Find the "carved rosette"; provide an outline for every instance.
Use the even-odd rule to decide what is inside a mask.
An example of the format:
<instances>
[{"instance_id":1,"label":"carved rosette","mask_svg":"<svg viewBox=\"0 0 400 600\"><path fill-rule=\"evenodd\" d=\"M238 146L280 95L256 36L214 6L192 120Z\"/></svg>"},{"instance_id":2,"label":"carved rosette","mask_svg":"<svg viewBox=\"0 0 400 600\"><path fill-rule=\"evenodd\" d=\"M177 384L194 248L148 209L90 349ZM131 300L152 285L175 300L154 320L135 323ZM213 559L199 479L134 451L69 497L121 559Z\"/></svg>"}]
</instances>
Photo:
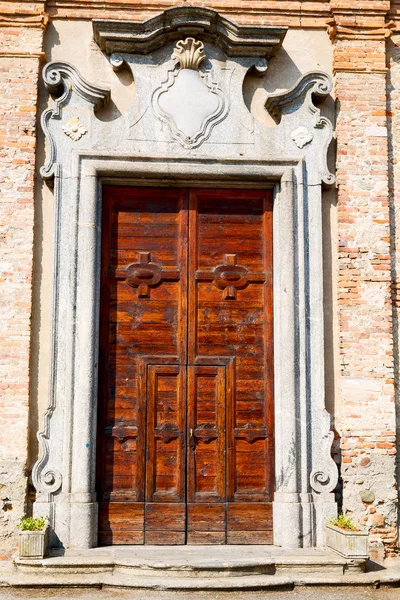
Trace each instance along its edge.
<instances>
[{"instance_id":1,"label":"carved rosette","mask_svg":"<svg viewBox=\"0 0 400 600\"><path fill-rule=\"evenodd\" d=\"M216 81L213 80L211 71L201 71L200 67L205 57L204 46L202 42L190 37L177 42L172 57L176 64L174 68L168 71L167 78L157 90L153 93L152 104L156 116L163 122L167 124L173 138L186 148L196 148L209 138L214 127L227 116L228 108L226 99Z\"/></svg>"},{"instance_id":2,"label":"carved rosette","mask_svg":"<svg viewBox=\"0 0 400 600\"><path fill-rule=\"evenodd\" d=\"M74 141L77 141L84 135L88 132L87 128L83 125L78 117L74 116L62 127L64 133Z\"/></svg>"},{"instance_id":3,"label":"carved rosette","mask_svg":"<svg viewBox=\"0 0 400 600\"><path fill-rule=\"evenodd\" d=\"M312 141L314 136L306 127L300 126L291 133L291 138L300 149L301 149Z\"/></svg>"}]
</instances>

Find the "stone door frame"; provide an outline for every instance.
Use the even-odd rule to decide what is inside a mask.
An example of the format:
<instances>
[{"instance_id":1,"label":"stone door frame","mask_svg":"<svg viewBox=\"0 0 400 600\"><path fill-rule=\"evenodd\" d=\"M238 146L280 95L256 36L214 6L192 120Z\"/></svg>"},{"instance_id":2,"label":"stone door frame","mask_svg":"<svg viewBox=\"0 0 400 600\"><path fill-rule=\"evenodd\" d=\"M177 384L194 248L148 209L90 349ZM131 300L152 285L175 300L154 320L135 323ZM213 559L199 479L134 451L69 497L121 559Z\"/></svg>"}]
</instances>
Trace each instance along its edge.
<instances>
[{"instance_id":1,"label":"stone door frame","mask_svg":"<svg viewBox=\"0 0 400 600\"><path fill-rule=\"evenodd\" d=\"M212 10L186 6L169 9L143 23L98 20L93 23L95 40L110 59L110 69L130 68L136 82L135 97L127 112L109 123L97 119L94 110L110 101L110 90L87 82L73 65L62 62L47 63L43 71L44 84L55 97L55 103L42 114L42 127L48 143L48 160L41 170L42 176L54 185L55 205L51 353L49 401L38 436L40 455L31 475L37 494L33 513L50 515L52 545L87 548L97 544L97 508L95 490L98 343L100 294L101 184L202 187L268 187L274 190L273 230L274 242L274 349L275 455L276 477L273 509L274 543L283 547L324 546L324 516L337 513L333 492L337 482L337 468L331 457L333 434L325 407L322 218L322 185L335 182L327 167L327 150L332 138L332 124L320 114L318 106L332 91L331 78L321 71L305 73L290 90L268 95L265 108L276 122L271 128L256 121L243 100L243 82L248 73L265 75L269 58L279 51L286 29L237 25ZM218 96L218 110L206 115L193 139L186 128L189 119L200 119L194 108L186 114L186 122L178 126L174 116L161 111L160 95L169 93L186 67L197 80L195 88L188 84L183 91L191 100L201 85L202 93Z\"/></svg>"},{"instance_id":2,"label":"stone door frame","mask_svg":"<svg viewBox=\"0 0 400 600\"><path fill-rule=\"evenodd\" d=\"M60 267L54 279L55 311L54 315L52 376L54 405L46 412L47 428L56 442L58 435L57 428L62 427L62 447L54 446L53 456L43 454L37 465L35 486L39 493L35 506L35 514L50 514L53 524L53 543L76 547L91 547L97 545L97 507L95 491L98 338L99 330L101 219L101 188L103 183L155 186L168 181L180 187L257 187L274 189L273 231L274 253L274 343L276 488L274 500L274 543L286 547L323 545L323 517L336 511L336 505L329 489L335 482L335 466L328 455L332 439L329 430L329 417L323 405L324 389L321 192L319 187L309 186L305 194L303 161L295 159L271 161L224 160L219 164L203 159L120 156L98 157L96 153L75 154L67 190L57 192L55 262ZM309 231L312 235L307 241L298 225L304 215L305 196L313 213L308 217L314 225ZM314 257L307 283L304 264L299 259L306 251ZM61 300L66 277L70 278L69 295ZM308 300L313 318L306 321L305 305ZM313 340L309 348L312 367L307 367L307 341ZM313 407L312 423L307 419L311 402ZM56 176L55 187L61 186L62 180ZM62 407L64 419L60 420L57 413Z\"/></svg>"}]
</instances>

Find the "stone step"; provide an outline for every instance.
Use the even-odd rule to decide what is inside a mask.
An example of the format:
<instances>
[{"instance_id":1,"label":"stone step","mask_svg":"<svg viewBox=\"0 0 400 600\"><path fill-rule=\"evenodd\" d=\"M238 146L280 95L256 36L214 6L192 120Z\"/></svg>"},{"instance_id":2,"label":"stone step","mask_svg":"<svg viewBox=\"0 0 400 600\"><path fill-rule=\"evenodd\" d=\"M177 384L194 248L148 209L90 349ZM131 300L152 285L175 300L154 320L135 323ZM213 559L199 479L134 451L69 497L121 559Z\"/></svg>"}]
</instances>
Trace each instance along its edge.
<instances>
[{"instance_id":1,"label":"stone step","mask_svg":"<svg viewBox=\"0 0 400 600\"><path fill-rule=\"evenodd\" d=\"M247 577L285 577L288 572L304 575L322 572L327 575L342 576L346 569L346 561L341 557L331 554L300 554L273 556L258 555L253 557L223 556L219 558L216 552L208 558L201 556L176 555L169 558L159 556L155 550L154 556L141 555L136 551L132 557L125 552L125 556L87 554L78 556L53 557L38 561L16 559L15 564L19 573L29 575L40 574L44 576L86 574L109 574L148 579L156 578L183 579L232 579Z\"/></svg>"},{"instance_id":2,"label":"stone step","mask_svg":"<svg viewBox=\"0 0 400 600\"><path fill-rule=\"evenodd\" d=\"M0 581L0 587L36 588L53 587L88 587L92 588L99 587L111 587L139 589L174 590L194 590L198 591L207 590L248 590L275 589L290 589L294 586L292 579L288 577L255 576L253 575L237 577L214 577L210 578L202 577L193 578L163 577L135 577L124 574L103 574L92 575L69 574L35 577L25 574L21 577Z\"/></svg>"},{"instance_id":3,"label":"stone step","mask_svg":"<svg viewBox=\"0 0 400 600\"><path fill-rule=\"evenodd\" d=\"M0 564L0 588L97 588L118 587L136 589L183 591L220 590L290 590L297 586L359 586L400 585L400 561L396 560L394 565L364 573L347 568L342 558L329 553L306 551L295 551L292 555L278 551L276 556L268 556L268 552L255 550L253 559L248 549L242 552L238 549L230 556L228 551L220 550L221 560L216 564L215 558L219 555L217 550L200 552L196 562L195 550L189 551L172 549L168 560L168 552L145 550L104 551L100 548L73 555L68 552L67 556L48 558L43 561L18 561Z\"/></svg>"}]
</instances>

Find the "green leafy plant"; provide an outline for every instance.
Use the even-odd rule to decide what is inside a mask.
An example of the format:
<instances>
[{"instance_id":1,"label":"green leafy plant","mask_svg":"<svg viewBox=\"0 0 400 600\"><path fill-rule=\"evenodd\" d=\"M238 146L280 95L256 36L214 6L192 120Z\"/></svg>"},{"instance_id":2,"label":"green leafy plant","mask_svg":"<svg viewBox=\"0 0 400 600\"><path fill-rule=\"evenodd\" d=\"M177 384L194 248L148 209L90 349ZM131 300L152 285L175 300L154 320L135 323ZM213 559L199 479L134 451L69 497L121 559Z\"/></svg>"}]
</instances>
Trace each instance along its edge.
<instances>
[{"instance_id":1,"label":"green leafy plant","mask_svg":"<svg viewBox=\"0 0 400 600\"><path fill-rule=\"evenodd\" d=\"M47 517L27 517L25 516L20 518L20 520L17 526L21 531L41 531L45 529L48 523Z\"/></svg>"},{"instance_id":2,"label":"green leafy plant","mask_svg":"<svg viewBox=\"0 0 400 600\"><path fill-rule=\"evenodd\" d=\"M359 529L353 521L352 517L347 516L344 514L339 514L338 516L334 517L331 518L328 522L332 525L340 528L346 530L355 531L359 531Z\"/></svg>"}]
</instances>

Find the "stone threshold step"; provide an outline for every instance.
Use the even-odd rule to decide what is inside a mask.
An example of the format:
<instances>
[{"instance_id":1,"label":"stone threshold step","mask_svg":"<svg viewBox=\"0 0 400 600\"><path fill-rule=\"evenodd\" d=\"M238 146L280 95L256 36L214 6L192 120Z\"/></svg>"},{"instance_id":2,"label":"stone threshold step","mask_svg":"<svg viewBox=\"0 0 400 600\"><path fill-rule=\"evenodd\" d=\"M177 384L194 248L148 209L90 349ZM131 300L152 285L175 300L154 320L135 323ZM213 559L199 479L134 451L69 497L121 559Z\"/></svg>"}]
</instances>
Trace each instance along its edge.
<instances>
[{"instance_id":1,"label":"stone threshold step","mask_svg":"<svg viewBox=\"0 0 400 600\"><path fill-rule=\"evenodd\" d=\"M151 578L156 577L181 578L217 578L284 575L288 571L304 574L319 572L334 574L338 576L343 575L347 567L346 561L342 557L332 556L282 556L275 558L269 557L248 559L220 560L214 558L207 560L175 560L168 562L143 558L101 557L93 555L91 557L81 556L58 557L35 561L16 559L15 565L20 573L47 575L104 573L125 574L135 577Z\"/></svg>"},{"instance_id":2,"label":"stone threshold step","mask_svg":"<svg viewBox=\"0 0 400 600\"><path fill-rule=\"evenodd\" d=\"M226 578L175 578L155 577L147 579L142 577L133 577L120 574L114 574L106 573L94 575L45 576L35 577L13 573L0 579L0 588L95 588L104 588L108 587L142 589L169 590L173 591L186 590L200 591L205 590L240 590L244 591L257 590L292 589L297 586L361 586L398 585L400 581L400 572L395 575L371 573L365 574L351 574L338 577L321 573L305 576L288 573L286 577L278 576L253 576Z\"/></svg>"}]
</instances>

